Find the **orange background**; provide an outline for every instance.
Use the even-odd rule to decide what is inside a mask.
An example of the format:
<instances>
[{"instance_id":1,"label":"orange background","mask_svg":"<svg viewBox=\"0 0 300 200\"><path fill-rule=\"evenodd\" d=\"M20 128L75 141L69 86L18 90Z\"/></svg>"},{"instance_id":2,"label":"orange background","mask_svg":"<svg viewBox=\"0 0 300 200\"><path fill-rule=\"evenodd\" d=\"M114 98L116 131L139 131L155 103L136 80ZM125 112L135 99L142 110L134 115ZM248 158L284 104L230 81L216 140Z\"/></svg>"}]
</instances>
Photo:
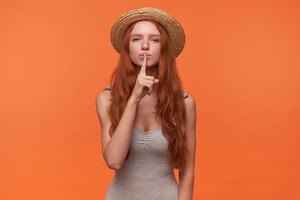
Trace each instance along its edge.
<instances>
[{"instance_id":1,"label":"orange background","mask_svg":"<svg viewBox=\"0 0 300 200\"><path fill-rule=\"evenodd\" d=\"M268 1L264 0L244 1L233 0L227 1L216 0L196 1L118 1L114 0L104 1L87 0L83 1L57 0L1 1L0 12L0 144L0 200L32 200L45 199L80 200L84 199L95 200L103 199L114 172L106 166L101 154L100 127L96 113L95 100L98 93L108 82L111 74L116 65L118 56L110 44L109 34L112 23L122 13L130 9L146 6L155 6L167 11L180 21L185 30L187 39L185 49L177 59L179 71L186 91L193 95L197 104L197 149L194 199L217 200L221 199L230 200L300 200L300 153L299 148L300 118L300 60L299 56L300 44L300 3L296 0Z\"/></svg>"}]
</instances>

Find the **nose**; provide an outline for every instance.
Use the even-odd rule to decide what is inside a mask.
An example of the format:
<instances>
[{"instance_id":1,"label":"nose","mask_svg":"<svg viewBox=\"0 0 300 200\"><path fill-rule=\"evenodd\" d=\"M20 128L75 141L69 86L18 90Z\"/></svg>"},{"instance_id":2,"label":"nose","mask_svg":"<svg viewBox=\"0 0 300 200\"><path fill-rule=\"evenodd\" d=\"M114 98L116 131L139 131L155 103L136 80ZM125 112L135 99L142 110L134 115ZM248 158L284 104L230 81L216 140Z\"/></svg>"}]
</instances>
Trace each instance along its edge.
<instances>
[{"instance_id":1,"label":"nose","mask_svg":"<svg viewBox=\"0 0 300 200\"><path fill-rule=\"evenodd\" d=\"M147 40L144 40L142 43L142 50L146 50L149 49L149 44Z\"/></svg>"}]
</instances>

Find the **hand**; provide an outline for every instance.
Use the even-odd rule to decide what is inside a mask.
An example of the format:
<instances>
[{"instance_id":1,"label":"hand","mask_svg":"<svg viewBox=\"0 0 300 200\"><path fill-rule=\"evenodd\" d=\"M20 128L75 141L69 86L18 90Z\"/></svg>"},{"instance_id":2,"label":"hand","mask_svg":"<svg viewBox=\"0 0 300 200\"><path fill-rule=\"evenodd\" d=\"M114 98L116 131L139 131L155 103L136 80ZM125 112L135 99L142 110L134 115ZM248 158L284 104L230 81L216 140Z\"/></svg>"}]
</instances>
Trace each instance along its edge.
<instances>
[{"instance_id":1,"label":"hand","mask_svg":"<svg viewBox=\"0 0 300 200\"><path fill-rule=\"evenodd\" d=\"M139 102L148 92L148 96L151 93L153 84L155 84L159 82L159 80L154 78L153 76L147 76L146 73L146 67L147 59L146 54L144 54L143 61L141 68L136 80L135 85L132 94Z\"/></svg>"}]
</instances>

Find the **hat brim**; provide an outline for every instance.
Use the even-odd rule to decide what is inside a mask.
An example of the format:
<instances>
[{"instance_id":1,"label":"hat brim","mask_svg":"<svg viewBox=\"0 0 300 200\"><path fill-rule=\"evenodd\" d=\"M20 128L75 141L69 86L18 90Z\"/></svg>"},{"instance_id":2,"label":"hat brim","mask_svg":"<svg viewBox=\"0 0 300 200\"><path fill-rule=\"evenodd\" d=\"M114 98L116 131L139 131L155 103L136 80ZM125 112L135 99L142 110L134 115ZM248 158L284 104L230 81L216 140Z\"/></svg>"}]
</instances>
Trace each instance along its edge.
<instances>
[{"instance_id":1,"label":"hat brim","mask_svg":"<svg viewBox=\"0 0 300 200\"><path fill-rule=\"evenodd\" d=\"M128 11L123 14L116 20L111 29L110 36L111 43L115 50L120 53L122 45L123 38L127 29L131 24L141 20L152 20L160 24L165 28L169 35L172 46L174 48L174 52L176 57L181 53L184 47L185 43L185 34L183 29L179 22L174 18L164 11L156 8L149 7L140 8Z\"/></svg>"}]
</instances>

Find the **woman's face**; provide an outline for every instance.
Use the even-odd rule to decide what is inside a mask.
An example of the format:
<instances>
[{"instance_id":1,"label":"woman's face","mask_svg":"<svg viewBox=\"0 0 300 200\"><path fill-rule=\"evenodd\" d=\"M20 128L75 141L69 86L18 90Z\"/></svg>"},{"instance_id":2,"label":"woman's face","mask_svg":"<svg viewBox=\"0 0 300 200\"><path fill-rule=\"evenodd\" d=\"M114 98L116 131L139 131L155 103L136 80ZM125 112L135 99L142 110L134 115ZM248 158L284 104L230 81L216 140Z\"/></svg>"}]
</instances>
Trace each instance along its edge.
<instances>
[{"instance_id":1,"label":"woman's face","mask_svg":"<svg viewBox=\"0 0 300 200\"><path fill-rule=\"evenodd\" d=\"M132 61L134 63L137 65L141 66L143 61L143 54L146 53L147 55L147 67L155 65L158 63L160 55L160 34L158 30L154 24L148 21L140 21L135 24L131 33L129 44L129 54Z\"/></svg>"}]
</instances>

